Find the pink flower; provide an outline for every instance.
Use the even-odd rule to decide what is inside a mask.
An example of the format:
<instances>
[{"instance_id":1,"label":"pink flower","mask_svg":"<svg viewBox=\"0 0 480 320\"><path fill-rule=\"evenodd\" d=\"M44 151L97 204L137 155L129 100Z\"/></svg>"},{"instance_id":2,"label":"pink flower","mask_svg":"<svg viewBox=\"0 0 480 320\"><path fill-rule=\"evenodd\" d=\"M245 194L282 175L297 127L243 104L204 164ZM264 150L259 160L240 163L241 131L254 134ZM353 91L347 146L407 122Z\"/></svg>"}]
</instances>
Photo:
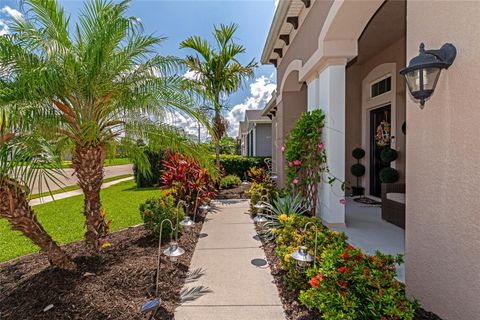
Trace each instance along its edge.
<instances>
[{"instance_id":1,"label":"pink flower","mask_svg":"<svg viewBox=\"0 0 480 320\"><path fill-rule=\"evenodd\" d=\"M340 201L340 204L345 205L346 205L347 202L346 199L340 199L339 203Z\"/></svg>"},{"instance_id":2,"label":"pink flower","mask_svg":"<svg viewBox=\"0 0 480 320\"><path fill-rule=\"evenodd\" d=\"M301 161L299 160L294 160L293 163L295 166L300 166L301 165Z\"/></svg>"},{"instance_id":3,"label":"pink flower","mask_svg":"<svg viewBox=\"0 0 480 320\"><path fill-rule=\"evenodd\" d=\"M293 163L292 162L288 162L288 166L291 167L293 166Z\"/></svg>"},{"instance_id":4,"label":"pink flower","mask_svg":"<svg viewBox=\"0 0 480 320\"><path fill-rule=\"evenodd\" d=\"M296 178L291 182L295 185L297 185L299 182L300 181Z\"/></svg>"},{"instance_id":5,"label":"pink flower","mask_svg":"<svg viewBox=\"0 0 480 320\"><path fill-rule=\"evenodd\" d=\"M317 147L320 151L321 150L324 148L324 144L322 143L321 143L317 145Z\"/></svg>"},{"instance_id":6,"label":"pink flower","mask_svg":"<svg viewBox=\"0 0 480 320\"><path fill-rule=\"evenodd\" d=\"M282 145L281 150L282 153L285 152L286 147L284 145L283 147Z\"/></svg>"}]
</instances>

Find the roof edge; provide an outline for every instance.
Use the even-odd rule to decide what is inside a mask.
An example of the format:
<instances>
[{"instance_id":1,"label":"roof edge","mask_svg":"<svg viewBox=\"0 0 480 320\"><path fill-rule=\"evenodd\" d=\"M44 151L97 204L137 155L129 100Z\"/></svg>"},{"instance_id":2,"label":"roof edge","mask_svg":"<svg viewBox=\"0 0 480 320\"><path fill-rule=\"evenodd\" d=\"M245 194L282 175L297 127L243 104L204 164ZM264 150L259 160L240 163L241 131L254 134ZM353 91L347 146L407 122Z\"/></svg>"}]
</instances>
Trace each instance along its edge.
<instances>
[{"instance_id":1,"label":"roof edge","mask_svg":"<svg viewBox=\"0 0 480 320\"><path fill-rule=\"evenodd\" d=\"M282 26L288 13L288 10L292 1L293 0L279 0L267 38L264 47L261 58L261 64L270 64L270 54L272 51L276 41L278 37Z\"/></svg>"}]
</instances>

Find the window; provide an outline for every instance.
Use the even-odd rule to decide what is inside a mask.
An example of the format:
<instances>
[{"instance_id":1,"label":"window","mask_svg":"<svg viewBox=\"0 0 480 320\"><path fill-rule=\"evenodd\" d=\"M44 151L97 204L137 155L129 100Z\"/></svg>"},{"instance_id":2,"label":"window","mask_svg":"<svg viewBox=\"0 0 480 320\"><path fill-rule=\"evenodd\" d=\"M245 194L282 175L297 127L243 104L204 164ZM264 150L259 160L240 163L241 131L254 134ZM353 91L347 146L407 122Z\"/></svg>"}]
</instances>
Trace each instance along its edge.
<instances>
[{"instance_id":1,"label":"window","mask_svg":"<svg viewBox=\"0 0 480 320\"><path fill-rule=\"evenodd\" d=\"M371 98L375 97L387 92L391 91L391 76L388 77L383 79L376 82L371 85Z\"/></svg>"}]
</instances>

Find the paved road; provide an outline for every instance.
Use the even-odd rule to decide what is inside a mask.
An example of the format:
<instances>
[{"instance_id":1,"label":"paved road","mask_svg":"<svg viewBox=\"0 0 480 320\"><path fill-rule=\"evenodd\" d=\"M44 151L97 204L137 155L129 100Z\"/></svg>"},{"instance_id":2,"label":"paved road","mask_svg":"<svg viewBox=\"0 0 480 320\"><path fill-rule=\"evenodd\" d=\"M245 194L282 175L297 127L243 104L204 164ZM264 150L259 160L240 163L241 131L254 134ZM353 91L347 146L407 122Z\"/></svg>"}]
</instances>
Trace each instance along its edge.
<instances>
[{"instance_id":1,"label":"paved road","mask_svg":"<svg viewBox=\"0 0 480 320\"><path fill-rule=\"evenodd\" d=\"M203 236L198 241L190 266L191 271L201 268L206 272L197 281L185 284L188 288L205 285L212 291L191 302L185 303L178 308L175 313L175 320L284 320L285 316L281 302L262 248L255 231L252 221L247 213L249 201L241 200L216 202L215 212L209 214L201 232Z\"/></svg>"},{"instance_id":2,"label":"paved road","mask_svg":"<svg viewBox=\"0 0 480 320\"><path fill-rule=\"evenodd\" d=\"M105 178L117 176L125 174L133 173L132 167L134 166L131 164L126 165L110 166L105 168ZM59 177L59 179L64 186L74 185L77 184L77 179L73 175L73 169L68 168L64 170L65 177ZM33 187L32 194L36 194L39 193L39 188L38 183ZM50 183L51 190L56 190L62 188L52 183ZM42 192L48 191L47 190L44 184Z\"/></svg>"}]
</instances>

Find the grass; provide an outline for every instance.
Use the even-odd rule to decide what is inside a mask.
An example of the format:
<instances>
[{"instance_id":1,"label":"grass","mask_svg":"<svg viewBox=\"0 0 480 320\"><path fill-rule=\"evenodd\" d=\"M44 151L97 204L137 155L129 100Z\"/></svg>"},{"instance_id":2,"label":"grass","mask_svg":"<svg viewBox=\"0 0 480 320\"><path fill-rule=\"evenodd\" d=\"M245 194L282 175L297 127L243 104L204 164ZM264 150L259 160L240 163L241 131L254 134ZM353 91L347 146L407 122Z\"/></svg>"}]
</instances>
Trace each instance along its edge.
<instances>
[{"instance_id":1,"label":"grass","mask_svg":"<svg viewBox=\"0 0 480 320\"><path fill-rule=\"evenodd\" d=\"M84 218L82 213L83 199L83 195L51 202L33 207L40 222L55 241L61 244L69 243L83 239L83 235L85 231L84 224ZM112 186L101 191L102 203L107 213L107 219L112 219L111 230L116 231L137 224L142 223L138 209L139 205L149 198L158 196L159 192L157 188L136 189L134 181L126 181ZM19 232L10 230L8 223L5 219L0 219L0 261L6 261L24 255L31 253L38 252L38 248Z\"/></svg>"},{"instance_id":2,"label":"grass","mask_svg":"<svg viewBox=\"0 0 480 320\"><path fill-rule=\"evenodd\" d=\"M81 188L77 185L69 185L71 186L66 186L61 189L50 191L52 192L43 192L38 194L34 194L30 196L30 200L36 199L42 197L58 194L66 192L80 189ZM105 178L103 181L105 183L125 178L133 176L133 174L122 174L124 175L120 175L112 177Z\"/></svg>"}]
</instances>

